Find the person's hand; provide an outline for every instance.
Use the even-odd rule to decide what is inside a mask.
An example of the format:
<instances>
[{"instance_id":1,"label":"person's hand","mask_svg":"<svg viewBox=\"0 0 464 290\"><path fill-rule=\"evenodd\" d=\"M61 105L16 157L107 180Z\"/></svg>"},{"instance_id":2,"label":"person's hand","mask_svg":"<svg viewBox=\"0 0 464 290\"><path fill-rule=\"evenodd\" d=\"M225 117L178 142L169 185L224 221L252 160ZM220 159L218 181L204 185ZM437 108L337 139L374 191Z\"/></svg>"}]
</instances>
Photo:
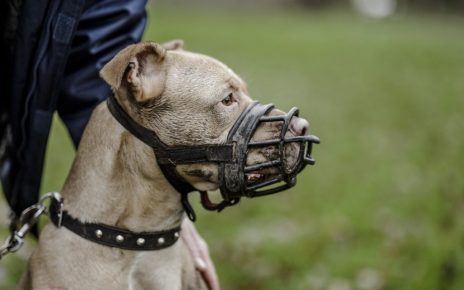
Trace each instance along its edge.
<instances>
[{"instance_id":1,"label":"person's hand","mask_svg":"<svg viewBox=\"0 0 464 290\"><path fill-rule=\"evenodd\" d=\"M219 290L219 284L217 275L216 270L210 256L207 243L205 241L199 234L196 229L193 223L187 218L185 218L182 224L181 236L185 243L191 255L195 265L196 270L201 273L207 285L210 290Z\"/></svg>"}]
</instances>

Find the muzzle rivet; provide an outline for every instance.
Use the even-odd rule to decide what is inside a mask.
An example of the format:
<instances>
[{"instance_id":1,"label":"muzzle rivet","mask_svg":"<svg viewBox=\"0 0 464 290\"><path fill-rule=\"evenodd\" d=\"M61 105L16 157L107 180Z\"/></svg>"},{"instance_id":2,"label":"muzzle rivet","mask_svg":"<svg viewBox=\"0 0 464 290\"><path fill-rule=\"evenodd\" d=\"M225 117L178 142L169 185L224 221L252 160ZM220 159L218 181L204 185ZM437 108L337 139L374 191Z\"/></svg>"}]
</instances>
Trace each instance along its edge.
<instances>
[{"instance_id":1,"label":"muzzle rivet","mask_svg":"<svg viewBox=\"0 0 464 290\"><path fill-rule=\"evenodd\" d=\"M176 232L175 231L174 236L176 239L179 238L179 234L180 233Z\"/></svg>"},{"instance_id":2,"label":"muzzle rivet","mask_svg":"<svg viewBox=\"0 0 464 290\"><path fill-rule=\"evenodd\" d=\"M159 237L157 241L159 245L161 245L165 243L165 239L162 237L160 237L160 239Z\"/></svg>"},{"instance_id":3,"label":"muzzle rivet","mask_svg":"<svg viewBox=\"0 0 464 290\"><path fill-rule=\"evenodd\" d=\"M117 235L116 238L116 242L120 243L124 241L124 237L121 235Z\"/></svg>"},{"instance_id":4,"label":"muzzle rivet","mask_svg":"<svg viewBox=\"0 0 464 290\"><path fill-rule=\"evenodd\" d=\"M95 232L95 236L98 238L101 238L103 234L104 233L100 230L98 228Z\"/></svg>"},{"instance_id":5,"label":"muzzle rivet","mask_svg":"<svg viewBox=\"0 0 464 290\"><path fill-rule=\"evenodd\" d=\"M139 246L141 246L145 244L145 239L143 238L139 238L136 240L136 244Z\"/></svg>"}]
</instances>

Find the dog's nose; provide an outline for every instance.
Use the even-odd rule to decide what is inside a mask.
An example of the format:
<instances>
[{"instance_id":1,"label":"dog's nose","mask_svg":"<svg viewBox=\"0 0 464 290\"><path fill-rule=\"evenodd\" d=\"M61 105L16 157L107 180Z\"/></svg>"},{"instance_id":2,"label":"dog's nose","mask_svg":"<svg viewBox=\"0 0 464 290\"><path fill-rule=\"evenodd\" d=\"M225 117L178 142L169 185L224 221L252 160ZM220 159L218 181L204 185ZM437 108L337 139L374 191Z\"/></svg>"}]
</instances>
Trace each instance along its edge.
<instances>
[{"instance_id":1,"label":"dog's nose","mask_svg":"<svg viewBox=\"0 0 464 290\"><path fill-rule=\"evenodd\" d=\"M302 118L297 117L293 117L290 123L290 131L297 136L304 136L309 126L309 124L307 120Z\"/></svg>"}]
</instances>

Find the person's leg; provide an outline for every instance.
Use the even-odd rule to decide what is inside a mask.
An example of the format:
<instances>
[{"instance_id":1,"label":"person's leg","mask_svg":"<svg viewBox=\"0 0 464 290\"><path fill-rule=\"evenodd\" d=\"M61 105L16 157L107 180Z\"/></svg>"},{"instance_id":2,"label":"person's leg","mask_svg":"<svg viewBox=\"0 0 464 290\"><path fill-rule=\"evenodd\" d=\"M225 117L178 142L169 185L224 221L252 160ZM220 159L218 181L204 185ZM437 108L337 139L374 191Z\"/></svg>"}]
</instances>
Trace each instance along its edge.
<instances>
[{"instance_id":1,"label":"person's leg","mask_svg":"<svg viewBox=\"0 0 464 290\"><path fill-rule=\"evenodd\" d=\"M66 67L57 107L60 116L67 128L76 147L79 143L82 133L95 106L107 98L111 91L108 85L99 77L98 73L102 66L107 62L119 51L128 45L140 41L146 25L146 14L145 10L146 0L91 0L86 4L80 20Z\"/></svg>"}]
</instances>

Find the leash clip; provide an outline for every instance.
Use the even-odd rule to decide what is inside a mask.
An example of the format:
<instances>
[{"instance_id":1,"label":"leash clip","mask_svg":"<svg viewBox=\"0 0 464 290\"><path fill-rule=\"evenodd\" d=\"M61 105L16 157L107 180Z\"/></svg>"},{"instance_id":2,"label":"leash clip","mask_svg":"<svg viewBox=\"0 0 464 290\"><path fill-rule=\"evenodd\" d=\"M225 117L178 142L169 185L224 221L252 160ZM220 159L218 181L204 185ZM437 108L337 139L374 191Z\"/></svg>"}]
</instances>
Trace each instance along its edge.
<instances>
[{"instance_id":1,"label":"leash clip","mask_svg":"<svg viewBox=\"0 0 464 290\"><path fill-rule=\"evenodd\" d=\"M24 239L25 237L38 221L41 215L49 213L49 206L45 206L45 201L52 198L52 204L54 200L60 204L59 213L59 222L61 225L62 209L62 200L61 195L57 192L51 192L46 194L40 199L38 203L32 205L24 210L21 214L17 222L13 223L11 229L11 233L10 235L2 247L0 247L0 259L6 254L15 252L19 250L24 243Z\"/></svg>"},{"instance_id":2,"label":"leash clip","mask_svg":"<svg viewBox=\"0 0 464 290\"><path fill-rule=\"evenodd\" d=\"M46 194L39 200L39 204L40 204L45 207L44 203L48 200L51 200L49 205L45 213L48 215L50 214L50 210L57 210L56 214L58 218L57 225L55 225L59 228L60 228L62 224L63 212L63 200L59 192L50 192Z\"/></svg>"}]
</instances>

